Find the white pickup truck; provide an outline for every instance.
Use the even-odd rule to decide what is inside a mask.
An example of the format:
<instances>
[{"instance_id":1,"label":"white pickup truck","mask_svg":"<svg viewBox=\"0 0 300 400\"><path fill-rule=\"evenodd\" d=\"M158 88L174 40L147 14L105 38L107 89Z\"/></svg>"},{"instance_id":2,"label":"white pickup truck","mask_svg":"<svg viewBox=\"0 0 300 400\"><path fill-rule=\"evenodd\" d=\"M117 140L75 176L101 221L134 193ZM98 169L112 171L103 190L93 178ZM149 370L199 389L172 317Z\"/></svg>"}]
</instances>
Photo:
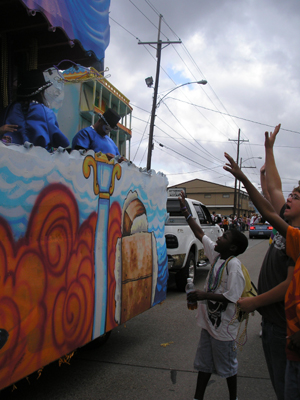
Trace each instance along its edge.
<instances>
[{"instance_id":1,"label":"white pickup truck","mask_svg":"<svg viewBox=\"0 0 300 400\"><path fill-rule=\"evenodd\" d=\"M180 204L177 197L168 197L167 202L167 212L169 215L165 225L165 233L168 261L168 265L169 273L176 273L175 280L178 291L184 291L188 276L194 280L197 265L198 266L207 266L207 258L205 257L202 243L196 238L182 214L181 215ZM210 237L215 242L218 237L222 235L222 231L220 227L212 223L210 214L206 207L199 201L188 198L186 198L186 205L188 210L192 216L202 228L206 235Z\"/></svg>"}]
</instances>

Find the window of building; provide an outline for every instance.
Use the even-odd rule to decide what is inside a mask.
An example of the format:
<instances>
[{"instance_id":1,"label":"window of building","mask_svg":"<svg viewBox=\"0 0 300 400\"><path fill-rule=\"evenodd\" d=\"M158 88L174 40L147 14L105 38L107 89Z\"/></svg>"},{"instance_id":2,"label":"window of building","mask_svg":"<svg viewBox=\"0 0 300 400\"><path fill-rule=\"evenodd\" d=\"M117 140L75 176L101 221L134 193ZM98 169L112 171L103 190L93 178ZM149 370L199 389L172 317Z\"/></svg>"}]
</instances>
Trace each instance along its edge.
<instances>
[{"instance_id":1,"label":"window of building","mask_svg":"<svg viewBox=\"0 0 300 400\"><path fill-rule=\"evenodd\" d=\"M225 198L230 198L230 194L223 194L222 197Z\"/></svg>"},{"instance_id":2,"label":"window of building","mask_svg":"<svg viewBox=\"0 0 300 400\"><path fill-rule=\"evenodd\" d=\"M211 198L211 194L204 194L204 198Z\"/></svg>"}]
</instances>

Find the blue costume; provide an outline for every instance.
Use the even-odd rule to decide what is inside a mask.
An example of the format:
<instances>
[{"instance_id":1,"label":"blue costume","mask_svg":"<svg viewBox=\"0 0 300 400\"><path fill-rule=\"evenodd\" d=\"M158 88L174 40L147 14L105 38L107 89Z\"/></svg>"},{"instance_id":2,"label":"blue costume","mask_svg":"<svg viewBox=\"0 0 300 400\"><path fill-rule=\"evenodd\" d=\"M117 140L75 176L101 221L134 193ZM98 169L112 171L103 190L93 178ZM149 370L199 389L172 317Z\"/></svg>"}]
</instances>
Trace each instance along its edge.
<instances>
[{"instance_id":1,"label":"blue costume","mask_svg":"<svg viewBox=\"0 0 300 400\"><path fill-rule=\"evenodd\" d=\"M107 136L107 135L103 137L95 131L95 129L91 126L79 131L74 137L72 142L72 146L73 150L76 146L86 149L91 149L95 151L95 152L110 153L114 155L120 155L118 148L111 138Z\"/></svg>"},{"instance_id":2,"label":"blue costume","mask_svg":"<svg viewBox=\"0 0 300 400\"><path fill-rule=\"evenodd\" d=\"M64 147L69 147L69 141L59 128L56 117L53 111L44 105L35 101L31 101L28 107L22 107L22 103L19 102L13 103L7 108L4 119L4 124L11 124L18 125L17 131L6 133L6 136L10 136L12 139L12 143L19 144L23 144L27 141L34 144L36 146L40 146L45 148L50 152L51 148Z\"/></svg>"}]
</instances>

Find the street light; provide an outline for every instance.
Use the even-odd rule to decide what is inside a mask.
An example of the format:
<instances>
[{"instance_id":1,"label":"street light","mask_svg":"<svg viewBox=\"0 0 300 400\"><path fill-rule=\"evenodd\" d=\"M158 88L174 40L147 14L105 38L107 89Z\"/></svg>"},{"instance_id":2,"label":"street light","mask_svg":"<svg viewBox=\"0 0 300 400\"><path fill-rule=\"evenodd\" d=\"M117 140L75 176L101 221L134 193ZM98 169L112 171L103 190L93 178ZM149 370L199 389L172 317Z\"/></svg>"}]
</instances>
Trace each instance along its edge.
<instances>
[{"instance_id":1,"label":"street light","mask_svg":"<svg viewBox=\"0 0 300 400\"><path fill-rule=\"evenodd\" d=\"M244 162L244 163L249 160L252 159L262 159L262 157L251 157L249 158L245 159L247 160L242 160L242 158L240 158L240 168L242 168L242 162ZM249 166L251 167L243 167L246 168L255 168L257 167L253 167Z\"/></svg>"},{"instance_id":2,"label":"street light","mask_svg":"<svg viewBox=\"0 0 300 400\"><path fill-rule=\"evenodd\" d=\"M150 89L152 87L154 80L153 82L153 77L151 77L153 76L149 77L145 79L146 84Z\"/></svg>"},{"instance_id":3,"label":"street light","mask_svg":"<svg viewBox=\"0 0 300 400\"><path fill-rule=\"evenodd\" d=\"M240 169L245 168L256 168L256 166L247 166L249 167L245 166L243 168L243 162L245 163L247 161L251 159L262 159L262 157L250 157L243 161L241 157L240 160ZM240 210L240 191L241 183L239 180L238 197L238 216L239 218Z\"/></svg>"},{"instance_id":4,"label":"street light","mask_svg":"<svg viewBox=\"0 0 300 400\"><path fill-rule=\"evenodd\" d=\"M202 81L189 82L182 84L174 88L165 94L159 101L156 106L156 108L158 108L160 104L166 96L167 96L172 92L177 89L183 86L191 84L196 84L194 83L199 84L206 85L207 83L207 81L205 80L200 80Z\"/></svg>"},{"instance_id":5,"label":"street light","mask_svg":"<svg viewBox=\"0 0 300 400\"><path fill-rule=\"evenodd\" d=\"M155 86L151 116L150 126L149 133L148 152L147 159L147 170L148 172L151 168L151 161L153 146L153 135L154 129L155 113L160 104L165 97L175 90L183 86L191 84L199 84L206 85L208 81L204 80L200 80L202 81L188 82L177 86L164 95L159 101L160 102L156 103L157 97L157 87ZM149 88L147 81L146 82L146 83Z\"/></svg>"}]
</instances>

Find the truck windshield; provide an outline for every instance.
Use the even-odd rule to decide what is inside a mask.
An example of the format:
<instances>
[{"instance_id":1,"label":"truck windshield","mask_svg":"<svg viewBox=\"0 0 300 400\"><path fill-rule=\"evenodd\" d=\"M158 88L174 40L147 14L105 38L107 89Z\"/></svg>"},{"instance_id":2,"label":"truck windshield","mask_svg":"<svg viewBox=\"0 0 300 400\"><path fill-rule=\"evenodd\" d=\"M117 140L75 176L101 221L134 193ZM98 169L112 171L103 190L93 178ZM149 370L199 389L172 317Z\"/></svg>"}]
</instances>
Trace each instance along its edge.
<instances>
[{"instance_id":1,"label":"truck windshield","mask_svg":"<svg viewBox=\"0 0 300 400\"><path fill-rule=\"evenodd\" d=\"M209 224L211 223L209 214L200 204L194 203L193 204L196 211L201 225L205 224Z\"/></svg>"}]
</instances>

